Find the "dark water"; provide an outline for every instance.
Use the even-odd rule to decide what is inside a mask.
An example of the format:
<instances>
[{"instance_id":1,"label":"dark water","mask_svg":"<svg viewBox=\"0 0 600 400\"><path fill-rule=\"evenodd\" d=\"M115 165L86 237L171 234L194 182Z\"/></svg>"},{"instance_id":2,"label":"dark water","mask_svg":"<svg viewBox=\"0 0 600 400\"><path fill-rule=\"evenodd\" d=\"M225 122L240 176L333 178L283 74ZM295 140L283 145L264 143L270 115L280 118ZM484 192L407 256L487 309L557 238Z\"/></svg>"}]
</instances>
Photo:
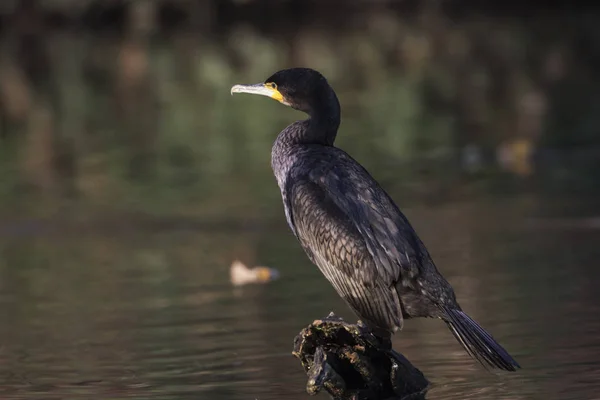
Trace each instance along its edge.
<instances>
[{"instance_id":1,"label":"dark water","mask_svg":"<svg viewBox=\"0 0 600 400\"><path fill-rule=\"evenodd\" d=\"M0 399L15 399L307 399L305 374L291 353L294 336L307 324L332 310L346 317L353 317L316 268L310 264L285 226L277 222L274 229L165 229L152 231L143 227L94 230L94 223L67 229L54 229L2 227L0 247ZM405 210L456 291L464 309L481 322L515 357L525 369L515 374L489 374L472 361L441 322L432 320L410 321L395 338L395 348L404 353L434 384L428 399L600 399L600 292L598 288L600 230L585 220L572 217L574 208L597 205L597 200L577 201L522 197L454 203ZM233 258L243 255L250 262L279 268L283 278L268 285L233 288L228 281L228 267ZM570 218L557 220L568 212Z\"/></svg>"}]
</instances>

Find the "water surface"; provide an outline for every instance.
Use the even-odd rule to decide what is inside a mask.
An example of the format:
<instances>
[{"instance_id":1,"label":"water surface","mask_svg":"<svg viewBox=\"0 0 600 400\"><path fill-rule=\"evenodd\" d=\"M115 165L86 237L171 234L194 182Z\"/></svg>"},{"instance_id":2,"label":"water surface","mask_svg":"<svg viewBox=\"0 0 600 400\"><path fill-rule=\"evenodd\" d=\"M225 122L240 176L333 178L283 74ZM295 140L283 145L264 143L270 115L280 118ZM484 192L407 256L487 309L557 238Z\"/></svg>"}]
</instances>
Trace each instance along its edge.
<instances>
[{"instance_id":1,"label":"water surface","mask_svg":"<svg viewBox=\"0 0 600 400\"><path fill-rule=\"evenodd\" d=\"M307 399L305 374L291 353L294 336L307 324L332 310L348 319L353 317L316 268L310 264L283 223L264 223L265 229L177 227L177 223L161 230L138 227L93 230L94 223L72 229L40 229L3 229L0 250L0 357L0 397L8 399L253 399ZM440 269L453 284L463 308L482 323L515 357L525 369L515 374L489 374L472 361L441 322L433 320L409 321L395 339L395 348L404 353L434 383L428 399L550 399L592 399L600 392L600 295L597 289L600 231L570 215L570 224L555 223L572 202L521 196L406 209L407 214L430 249ZM233 288L228 281L228 264L235 256L280 269L283 278L268 285Z\"/></svg>"}]
</instances>

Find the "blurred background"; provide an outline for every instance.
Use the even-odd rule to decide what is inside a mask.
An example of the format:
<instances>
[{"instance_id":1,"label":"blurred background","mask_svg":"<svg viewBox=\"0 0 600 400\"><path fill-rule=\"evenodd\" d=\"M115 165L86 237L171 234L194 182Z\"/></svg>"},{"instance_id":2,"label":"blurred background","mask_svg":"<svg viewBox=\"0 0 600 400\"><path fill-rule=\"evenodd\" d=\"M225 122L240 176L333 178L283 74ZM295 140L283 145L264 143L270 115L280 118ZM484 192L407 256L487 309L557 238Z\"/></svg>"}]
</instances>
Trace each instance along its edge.
<instances>
[{"instance_id":1,"label":"blurred background","mask_svg":"<svg viewBox=\"0 0 600 400\"><path fill-rule=\"evenodd\" d=\"M600 391L600 295L597 289L600 230L600 17L594 10L470 1L162 0L2 0L0 8L0 399L305 399L305 374L291 354L293 338L304 326L332 311L351 320L355 318L304 254L286 225L279 192L270 168L270 147L279 131L304 115L263 98L229 95L233 84L261 82L279 69L295 66L315 67L329 79L342 103L342 123L337 142L373 174L403 209L457 293L460 304L510 351L525 369L509 376L488 374L471 360L440 321L409 321L394 343L434 384L428 399L594 399ZM282 278L266 284L232 288L228 268L234 259L279 270Z\"/></svg>"}]
</instances>

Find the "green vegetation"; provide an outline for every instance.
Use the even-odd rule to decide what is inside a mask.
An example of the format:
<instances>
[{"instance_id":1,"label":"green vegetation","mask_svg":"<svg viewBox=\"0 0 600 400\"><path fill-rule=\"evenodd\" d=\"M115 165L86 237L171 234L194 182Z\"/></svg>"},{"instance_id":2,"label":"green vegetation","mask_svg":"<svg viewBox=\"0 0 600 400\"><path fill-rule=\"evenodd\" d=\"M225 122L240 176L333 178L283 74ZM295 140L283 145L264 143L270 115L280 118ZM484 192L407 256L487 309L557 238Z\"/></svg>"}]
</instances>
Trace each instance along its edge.
<instances>
[{"instance_id":1,"label":"green vegetation","mask_svg":"<svg viewBox=\"0 0 600 400\"><path fill-rule=\"evenodd\" d=\"M324 28L319 18L265 35L247 25L232 24L223 34L182 29L168 32L138 28L135 7L130 11L130 28L122 35L43 28L31 33L14 23L3 37L0 65L1 130L0 137L0 202L2 209L45 214L72 198L80 205L162 213L214 214L218 208L228 214L251 207L266 212L278 199L269 164L271 142L285 125L303 115L263 99L231 98L228 90L234 83L260 81L278 69L303 64L321 70L335 86L343 106L343 121L338 144L362 162L385 184L410 193L453 191L475 176L488 187L497 186L497 178L540 176L571 185L593 188L599 167L593 146L600 145L594 83L597 72L590 59L576 57L575 35L593 23L574 16L561 37L556 36L553 16L536 17L535 24L516 18L493 18L486 15L449 17L435 8L425 8L414 15L396 16L382 8L365 6L365 23ZM464 152L468 145L479 150L482 161L465 168ZM543 164L533 163L532 152L549 146L557 150ZM497 152L504 149L504 163L497 161ZM585 158L576 155L585 147ZM31 9L32 16L44 10Z\"/></svg>"}]
</instances>

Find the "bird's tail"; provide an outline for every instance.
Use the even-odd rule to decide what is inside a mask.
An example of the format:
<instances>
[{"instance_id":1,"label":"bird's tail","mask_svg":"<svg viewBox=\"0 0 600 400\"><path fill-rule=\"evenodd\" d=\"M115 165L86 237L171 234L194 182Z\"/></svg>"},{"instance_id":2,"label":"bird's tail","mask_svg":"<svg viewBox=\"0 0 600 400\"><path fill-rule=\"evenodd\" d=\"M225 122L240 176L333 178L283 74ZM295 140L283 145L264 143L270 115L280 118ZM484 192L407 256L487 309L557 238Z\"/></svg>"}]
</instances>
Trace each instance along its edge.
<instances>
[{"instance_id":1,"label":"bird's tail","mask_svg":"<svg viewBox=\"0 0 600 400\"><path fill-rule=\"evenodd\" d=\"M469 354L472 357L482 364L485 367L497 368L508 371L516 371L520 366L508 353L490 334L475 321L465 313L459 310L445 308L444 320L455 337Z\"/></svg>"}]
</instances>

